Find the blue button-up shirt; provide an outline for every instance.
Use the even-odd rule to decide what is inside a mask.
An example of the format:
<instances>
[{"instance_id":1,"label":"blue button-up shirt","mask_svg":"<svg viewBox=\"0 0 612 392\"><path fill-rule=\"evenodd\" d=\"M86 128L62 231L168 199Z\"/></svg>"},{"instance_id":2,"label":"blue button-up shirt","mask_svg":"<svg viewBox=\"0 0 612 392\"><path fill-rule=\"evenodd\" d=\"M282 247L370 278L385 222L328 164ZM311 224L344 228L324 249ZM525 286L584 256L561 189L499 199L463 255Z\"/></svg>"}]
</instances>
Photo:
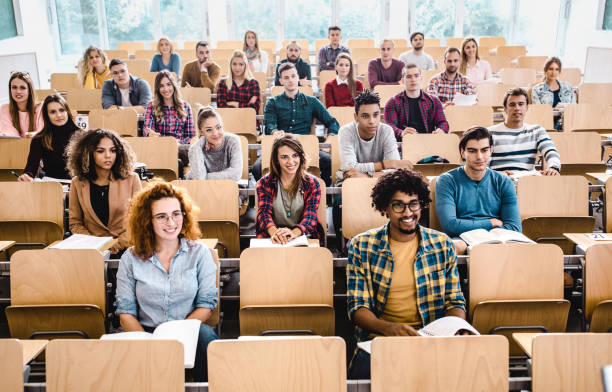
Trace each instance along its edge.
<instances>
[{"instance_id":1,"label":"blue button-up shirt","mask_svg":"<svg viewBox=\"0 0 612 392\"><path fill-rule=\"evenodd\" d=\"M167 273L157 255L144 260L133 254L131 248L124 253L121 259L117 275L116 306L116 314L131 314L137 317L142 326L155 327L164 322L172 320L183 320L197 308L215 309L217 302L216 273L217 269L209 249L200 243L188 241L182 237L177 253L171 259L169 273Z\"/></svg>"}]
</instances>

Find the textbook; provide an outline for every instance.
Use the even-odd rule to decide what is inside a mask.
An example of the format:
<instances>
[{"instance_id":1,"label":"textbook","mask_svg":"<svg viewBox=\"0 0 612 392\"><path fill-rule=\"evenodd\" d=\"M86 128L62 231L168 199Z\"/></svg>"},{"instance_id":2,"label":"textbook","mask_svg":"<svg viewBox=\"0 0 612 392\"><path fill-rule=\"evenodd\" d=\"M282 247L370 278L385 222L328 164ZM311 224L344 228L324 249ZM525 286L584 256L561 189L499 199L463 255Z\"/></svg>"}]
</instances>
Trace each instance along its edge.
<instances>
[{"instance_id":1,"label":"textbook","mask_svg":"<svg viewBox=\"0 0 612 392\"><path fill-rule=\"evenodd\" d=\"M489 231L482 229L477 229L462 233L459 237L463 240L471 247L480 244L486 244L517 243L536 243L519 232L500 228L496 228Z\"/></svg>"},{"instance_id":2,"label":"textbook","mask_svg":"<svg viewBox=\"0 0 612 392\"><path fill-rule=\"evenodd\" d=\"M197 344L201 322L202 321L193 319L187 320L175 320L165 322L156 327L153 333L143 332L124 332L112 334L106 334L101 336L100 340L177 340L183 344L184 348L184 368L193 368L195 360Z\"/></svg>"},{"instance_id":3,"label":"textbook","mask_svg":"<svg viewBox=\"0 0 612 392\"><path fill-rule=\"evenodd\" d=\"M518 181L518 179L522 177L533 176L541 176L542 174L537 170L522 170L518 171L514 171L512 175L510 176L513 181Z\"/></svg>"},{"instance_id":4,"label":"textbook","mask_svg":"<svg viewBox=\"0 0 612 392\"><path fill-rule=\"evenodd\" d=\"M110 236L102 237L80 234L72 234L71 236L50 247L50 249L93 249L100 250L110 241L114 238Z\"/></svg>"},{"instance_id":5,"label":"textbook","mask_svg":"<svg viewBox=\"0 0 612 392\"><path fill-rule=\"evenodd\" d=\"M429 336L443 336L445 337L454 336L463 331L467 331L474 335L480 335L480 333L464 319L454 316L446 316L432 322L423 328L417 331L419 335L428 337ZM371 344L372 340L357 343L359 348L371 355Z\"/></svg>"},{"instance_id":6,"label":"textbook","mask_svg":"<svg viewBox=\"0 0 612 392\"><path fill-rule=\"evenodd\" d=\"M302 235L290 241L285 244L281 244L273 243L270 238L252 238L250 241L250 248L275 247L296 247L303 246L308 247L308 239L306 235Z\"/></svg>"}]
</instances>

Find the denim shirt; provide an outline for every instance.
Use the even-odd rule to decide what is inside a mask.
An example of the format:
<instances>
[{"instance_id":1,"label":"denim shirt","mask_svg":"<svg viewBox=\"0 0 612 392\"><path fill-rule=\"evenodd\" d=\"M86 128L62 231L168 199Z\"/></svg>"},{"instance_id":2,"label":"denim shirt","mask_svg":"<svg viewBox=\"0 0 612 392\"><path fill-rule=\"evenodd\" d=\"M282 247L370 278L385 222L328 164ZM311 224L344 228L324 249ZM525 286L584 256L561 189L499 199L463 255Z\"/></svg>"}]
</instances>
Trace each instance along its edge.
<instances>
[{"instance_id":1,"label":"denim shirt","mask_svg":"<svg viewBox=\"0 0 612 392\"><path fill-rule=\"evenodd\" d=\"M553 93L545 82L542 82L535 85L532 89L531 97L532 101L532 104L545 104L552 105L553 103L554 97ZM576 103L576 99L573 90L572 86L567 82L562 81L558 81L560 88L559 93L560 103Z\"/></svg>"},{"instance_id":2,"label":"denim shirt","mask_svg":"<svg viewBox=\"0 0 612 392\"><path fill-rule=\"evenodd\" d=\"M138 319L142 326L155 327L164 322L172 320L183 320L197 308L215 309L217 304L216 267L209 249L200 243L188 241L182 237L177 253L171 259L169 273L166 272L161 262L156 254L145 260L133 254L133 248L128 249L121 258L117 275L116 306L116 314L132 314Z\"/></svg>"}]
</instances>

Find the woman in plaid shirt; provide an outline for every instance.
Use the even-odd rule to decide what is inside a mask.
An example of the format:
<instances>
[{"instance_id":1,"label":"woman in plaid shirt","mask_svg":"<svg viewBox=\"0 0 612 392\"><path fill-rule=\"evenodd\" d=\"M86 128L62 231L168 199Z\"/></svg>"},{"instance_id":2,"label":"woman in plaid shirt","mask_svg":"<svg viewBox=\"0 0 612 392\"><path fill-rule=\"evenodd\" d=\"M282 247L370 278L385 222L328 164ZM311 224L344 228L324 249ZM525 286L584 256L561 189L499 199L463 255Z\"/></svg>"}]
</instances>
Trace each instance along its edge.
<instances>
[{"instance_id":1,"label":"woman in plaid shirt","mask_svg":"<svg viewBox=\"0 0 612 392\"><path fill-rule=\"evenodd\" d=\"M262 178L257 184L258 210L256 222L256 234L258 238L271 238L272 242L284 244L291 240L304 234L322 241L324 232L322 227L318 220L318 211L321 195L321 191L318 179L305 173L307 160L301 143L292 134L285 134L274 141L270 159L270 173Z\"/></svg>"},{"instance_id":2,"label":"woman in plaid shirt","mask_svg":"<svg viewBox=\"0 0 612 392\"><path fill-rule=\"evenodd\" d=\"M235 50L230 61L230 68L227 76L219 82L217 90L217 106L221 108L229 107L240 108L252 107L258 114L260 105L260 88L258 82L254 79L248 64L248 59L243 51Z\"/></svg>"}]
</instances>

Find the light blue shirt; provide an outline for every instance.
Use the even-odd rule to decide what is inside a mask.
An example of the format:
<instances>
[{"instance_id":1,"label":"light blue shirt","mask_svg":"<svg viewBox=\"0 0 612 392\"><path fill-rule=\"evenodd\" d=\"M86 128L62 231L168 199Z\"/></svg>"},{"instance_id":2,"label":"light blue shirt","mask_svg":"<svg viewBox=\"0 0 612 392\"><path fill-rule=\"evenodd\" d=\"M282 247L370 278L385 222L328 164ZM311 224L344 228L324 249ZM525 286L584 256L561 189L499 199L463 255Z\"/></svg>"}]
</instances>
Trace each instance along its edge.
<instances>
[{"instance_id":1,"label":"light blue shirt","mask_svg":"<svg viewBox=\"0 0 612 392\"><path fill-rule=\"evenodd\" d=\"M172 320L183 320L197 308L215 309L217 302L217 294L216 281L217 267L208 248L200 243L189 241L182 238L177 252L171 260L168 274L156 254L145 261L132 253L133 248L128 249L121 258L117 275L116 306L116 314L132 314L138 319L142 326L155 327L164 322Z\"/></svg>"},{"instance_id":2,"label":"light blue shirt","mask_svg":"<svg viewBox=\"0 0 612 392\"><path fill-rule=\"evenodd\" d=\"M180 75L180 65L181 61L179 55L176 53L172 53L168 65L164 65L161 55L157 54L153 57L150 69L150 72L158 72L162 70L167 70L175 73L177 76Z\"/></svg>"}]
</instances>

